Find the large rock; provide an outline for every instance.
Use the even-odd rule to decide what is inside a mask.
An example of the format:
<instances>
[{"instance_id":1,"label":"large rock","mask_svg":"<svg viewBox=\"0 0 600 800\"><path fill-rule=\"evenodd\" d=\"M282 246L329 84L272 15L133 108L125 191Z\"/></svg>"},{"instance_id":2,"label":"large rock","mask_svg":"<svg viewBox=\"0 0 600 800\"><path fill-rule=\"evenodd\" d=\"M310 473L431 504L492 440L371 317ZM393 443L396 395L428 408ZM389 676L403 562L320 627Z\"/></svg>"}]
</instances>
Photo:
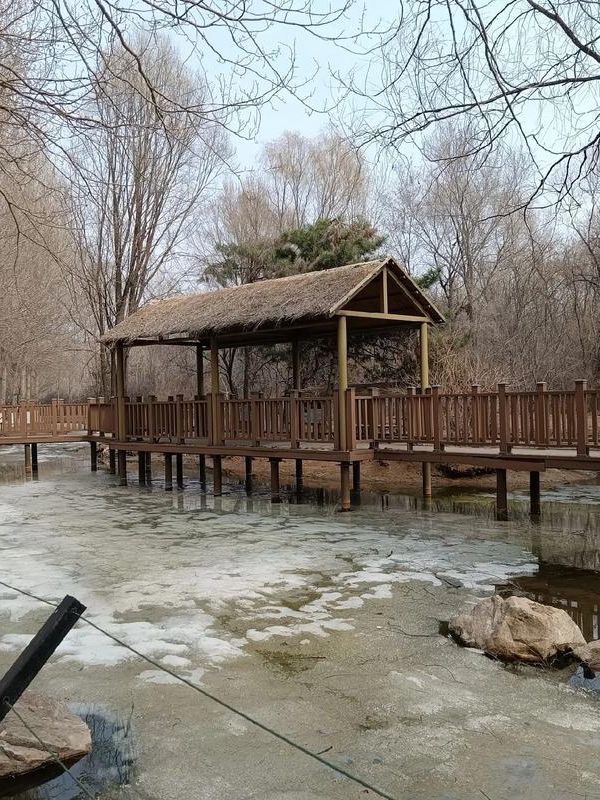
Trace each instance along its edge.
<instances>
[{"instance_id":1,"label":"large rock","mask_svg":"<svg viewBox=\"0 0 600 800\"><path fill-rule=\"evenodd\" d=\"M574 653L577 659L587 666L593 673L600 673L600 640L595 640L585 644L574 648Z\"/></svg>"},{"instance_id":2,"label":"large rock","mask_svg":"<svg viewBox=\"0 0 600 800\"><path fill-rule=\"evenodd\" d=\"M9 712L0 725L0 791L5 783L54 764L55 760L48 751L52 750L67 766L74 763L90 752L92 744L90 732L86 724L77 716L71 713L63 704L49 698L26 692L15 706L26 725L13 712ZM41 742L48 746L45 749ZM29 731L27 725L35 734Z\"/></svg>"},{"instance_id":3,"label":"large rock","mask_svg":"<svg viewBox=\"0 0 600 800\"><path fill-rule=\"evenodd\" d=\"M487 653L503 660L512 661L516 660L533 663L552 662L560 655L586 643L579 628L564 610L540 604L526 598L513 596L506 599L499 596L493 596L480 602L468 613L454 618L449 624L449 631L463 644L481 649Z\"/></svg>"}]
</instances>

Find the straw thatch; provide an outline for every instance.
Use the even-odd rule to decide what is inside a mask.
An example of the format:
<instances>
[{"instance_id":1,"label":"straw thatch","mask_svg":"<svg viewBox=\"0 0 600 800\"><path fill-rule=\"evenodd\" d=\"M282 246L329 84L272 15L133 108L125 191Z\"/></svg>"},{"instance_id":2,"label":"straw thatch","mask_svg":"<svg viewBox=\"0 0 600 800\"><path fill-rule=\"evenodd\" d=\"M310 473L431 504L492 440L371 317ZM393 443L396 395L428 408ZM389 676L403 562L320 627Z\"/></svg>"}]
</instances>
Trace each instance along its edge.
<instances>
[{"instance_id":1,"label":"straw thatch","mask_svg":"<svg viewBox=\"0 0 600 800\"><path fill-rule=\"evenodd\" d=\"M137 340L152 340L167 341L174 338L201 339L211 336L236 332L282 328L287 325L329 320L352 294L378 275L385 264L399 271L404 282L408 279L411 289L427 309L433 322L442 321L441 315L434 308L408 276L391 258L349 265L324 271L305 273L212 291L182 296L155 302L134 313L102 337L102 342L109 345L119 342L130 343Z\"/></svg>"}]
</instances>

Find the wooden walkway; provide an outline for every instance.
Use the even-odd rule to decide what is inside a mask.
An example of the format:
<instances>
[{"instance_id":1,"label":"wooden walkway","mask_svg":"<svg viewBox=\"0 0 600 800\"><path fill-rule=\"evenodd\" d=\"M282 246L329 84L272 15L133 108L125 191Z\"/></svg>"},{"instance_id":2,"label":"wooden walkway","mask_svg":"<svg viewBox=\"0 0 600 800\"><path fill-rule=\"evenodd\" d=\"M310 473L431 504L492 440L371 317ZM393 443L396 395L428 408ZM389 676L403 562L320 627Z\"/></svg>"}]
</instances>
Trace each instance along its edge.
<instances>
[{"instance_id":1,"label":"wooden walkway","mask_svg":"<svg viewBox=\"0 0 600 800\"><path fill-rule=\"evenodd\" d=\"M205 474L205 456L213 457L215 492L221 491L221 459L231 455L244 457L250 473L252 458L270 459L273 496L279 493L278 463L283 459L295 459L298 482L302 480L302 462L314 460L340 463L342 506L349 507L350 471L352 467L355 489L360 483L360 464L367 460L401 460L422 463L455 463L496 469L498 476L498 500L500 512L505 505L506 470L530 471L533 493L540 473L552 468L600 471L600 390L590 389L580 380L572 390L549 391L543 383L530 392L512 392L502 383L492 392L482 392L476 385L468 393L444 393L436 386L421 393L411 389L404 393L347 390L344 404L336 394L316 396L296 391L279 398L229 399L217 394L187 399L180 395L162 400L152 397L105 401L100 398L77 404L58 403L0 406L0 445L80 441L90 441L94 466L98 442L108 446L114 463L114 453L132 451L139 454L141 476L149 453L164 454L167 474L172 456L198 455L201 474ZM124 415L124 424L119 424L119 408ZM345 437L339 436L344 425Z\"/></svg>"}]
</instances>

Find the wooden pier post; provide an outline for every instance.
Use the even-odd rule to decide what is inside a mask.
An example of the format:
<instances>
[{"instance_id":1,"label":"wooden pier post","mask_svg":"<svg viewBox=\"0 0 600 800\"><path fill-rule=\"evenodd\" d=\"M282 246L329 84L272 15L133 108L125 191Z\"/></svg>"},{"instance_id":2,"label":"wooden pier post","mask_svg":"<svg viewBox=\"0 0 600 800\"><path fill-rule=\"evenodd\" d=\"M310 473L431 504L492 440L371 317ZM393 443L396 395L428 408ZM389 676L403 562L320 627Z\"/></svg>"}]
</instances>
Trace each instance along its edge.
<instances>
[{"instance_id":1,"label":"wooden pier post","mask_svg":"<svg viewBox=\"0 0 600 800\"><path fill-rule=\"evenodd\" d=\"M199 455L198 460L199 482L202 489L206 489L206 457L203 455Z\"/></svg>"},{"instance_id":2,"label":"wooden pier post","mask_svg":"<svg viewBox=\"0 0 600 800\"><path fill-rule=\"evenodd\" d=\"M341 462L340 467L341 502L341 512L347 512L351 510L350 479L350 462Z\"/></svg>"},{"instance_id":3,"label":"wooden pier post","mask_svg":"<svg viewBox=\"0 0 600 800\"><path fill-rule=\"evenodd\" d=\"M222 457L219 455L213 455L213 493L215 497L220 497L222 494Z\"/></svg>"},{"instance_id":4,"label":"wooden pier post","mask_svg":"<svg viewBox=\"0 0 600 800\"><path fill-rule=\"evenodd\" d=\"M92 472L97 472L98 466L97 444L94 440L90 444L90 467ZM37 445L34 445L35 450L33 454L33 468L35 473L37 473Z\"/></svg>"},{"instance_id":5,"label":"wooden pier post","mask_svg":"<svg viewBox=\"0 0 600 800\"><path fill-rule=\"evenodd\" d=\"M138 455L138 481L140 486L145 485L146 481L146 466L145 462L146 456L145 452L139 450Z\"/></svg>"},{"instance_id":6,"label":"wooden pier post","mask_svg":"<svg viewBox=\"0 0 600 800\"><path fill-rule=\"evenodd\" d=\"M279 469L280 459L276 458L269 458L270 463L271 493L271 503L281 503L280 488L280 480Z\"/></svg>"},{"instance_id":7,"label":"wooden pier post","mask_svg":"<svg viewBox=\"0 0 600 800\"><path fill-rule=\"evenodd\" d=\"M109 448L109 474L116 475L116 456L114 448Z\"/></svg>"},{"instance_id":8,"label":"wooden pier post","mask_svg":"<svg viewBox=\"0 0 600 800\"><path fill-rule=\"evenodd\" d=\"M352 461L352 488L353 492L359 494L361 490L361 461Z\"/></svg>"},{"instance_id":9,"label":"wooden pier post","mask_svg":"<svg viewBox=\"0 0 600 800\"><path fill-rule=\"evenodd\" d=\"M146 484L152 484L152 460L151 462L152 455L150 452L146 452L145 457L145 476Z\"/></svg>"},{"instance_id":10,"label":"wooden pier post","mask_svg":"<svg viewBox=\"0 0 600 800\"><path fill-rule=\"evenodd\" d=\"M24 444L24 451L25 473L26 477L31 477L32 475L31 444Z\"/></svg>"},{"instance_id":11,"label":"wooden pier post","mask_svg":"<svg viewBox=\"0 0 600 800\"><path fill-rule=\"evenodd\" d=\"M530 512L531 516L540 516L541 512L540 471L531 471L529 474L530 500Z\"/></svg>"},{"instance_id":12,"label":"wooden pier post","mask_svg":"<svg viewBox=\"0 0 600 800\"><path fill-rule=\"evenodd\" d=\"M428 323L421 323L420 330L420 385L422 394L429 386L429 357L428 334ZM426 499L432 496L432 478L431 463L425 462L422 466L422 479L423 495Z\"/></svg>"},{"instance_id":13,"label":"wooden pier post","mask_svg":"<svg viewBox=\"0 0 600 800\"><path fill-rule=\"evenodd\" d=\"M38 454L38 448L37 443L32 443L31 447L32 469L32 475L34 479L37 479L39 475Z\"/></svg>"},{"instance_id":14,"label":"wooden pier post","mask_svg":"<svg viewBox=\"0 0 600 800\"><path fill-rule=\"evenodd\" d=\"M172 458L172 454L166 453L164 457L164 471L165 491L172 491L173 487L173 479Z\"/></svg>"},{"instance_id":15,"label":"wooden pier post","mask_svg":"<svg viewBox=\"0 0 600 800\"><path fill-rule=\"evenodd\" d=\"M504 521L508 519L507 486L507 469L496 469L496 518L501 521Z\"/></svg>"},{"instance_id":16,"label":"wooden pier post","mask_svg":"<svg viewBox=\"0 0 600 800\"><path fill-rule=\"evenodd\" d=\"M246 456L245 459L245 489L248 494L252 491L253 474L252 476L253 466L253 461L252 457Z\"/></svg>"},{"instance_id":17,"label":"wooden pier post","mask_svg":"<svg viewBox=\"0 0 600 800\"><path fill-rule=\"evenodd\" d=\"M303 490L303 463L302 459L295 459L295 488L297 493L301 493Z\"/></svg>"},{"instance_id":18,"label":"wooden pier post","mask_svg":"<svg viewBox=\"0 0 600 800\"><path fill-rule=\"evenodd\" d=\"M176 453L176 481L178 489L184 489L183 466L183 455L180 453Z\"/></svg>"}]
</instances>

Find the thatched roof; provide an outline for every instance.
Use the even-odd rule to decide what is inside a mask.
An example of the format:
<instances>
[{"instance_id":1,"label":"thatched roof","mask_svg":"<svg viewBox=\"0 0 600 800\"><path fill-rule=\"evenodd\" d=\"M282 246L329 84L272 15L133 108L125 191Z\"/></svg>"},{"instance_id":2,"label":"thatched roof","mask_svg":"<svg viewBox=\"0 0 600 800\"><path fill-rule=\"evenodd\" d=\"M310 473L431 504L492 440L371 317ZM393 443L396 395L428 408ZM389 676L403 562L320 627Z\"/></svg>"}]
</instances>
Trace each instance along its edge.
<instances>
[{"instance_id":1,"label":"thatched roof","mask_svg":"<svg viewBox=\"0 0 600 800\"><path fill-rule=\"evenodd\" d=\"M102 337L102 342L109 345L119 342L130 343L137 341L203 340L211 336L239 334L245 332L270 330L331 320L345 303L380 274L385 265L392 270L432 322L442 322L443 318L412 280L392 258L348 265L323 271L305 273L217 290L181 296L152 303L131 315Z\"/></svg>"}]
</instances>

